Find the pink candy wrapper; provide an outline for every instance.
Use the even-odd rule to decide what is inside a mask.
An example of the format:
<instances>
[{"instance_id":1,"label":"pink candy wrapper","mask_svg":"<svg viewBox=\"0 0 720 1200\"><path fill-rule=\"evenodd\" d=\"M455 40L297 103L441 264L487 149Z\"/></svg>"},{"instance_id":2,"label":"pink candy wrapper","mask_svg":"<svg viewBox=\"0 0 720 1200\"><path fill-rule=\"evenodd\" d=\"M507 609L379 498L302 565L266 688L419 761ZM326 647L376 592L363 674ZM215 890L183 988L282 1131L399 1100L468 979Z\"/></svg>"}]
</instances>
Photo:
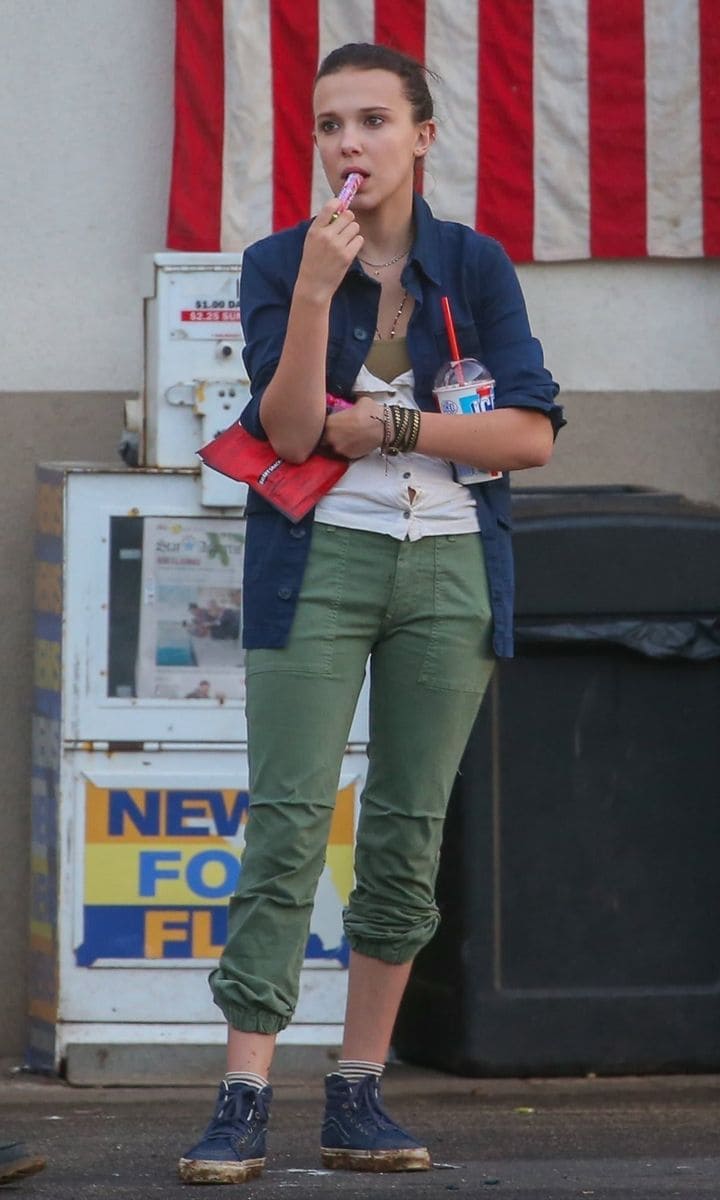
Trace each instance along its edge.
<instances>
[{"instance_id":1,"label":"pink candy wrapper","mask_svg":"<svg viewBox=\"0 0 720 1200\"><path fill-rule=\"evenodd\" d=\"M339 213L344 212L350 205L364 177L360 174L356 172L351 172L347 177L343 186L338 196L339 207L336 211Z\"/></svg>"}]
</instances>

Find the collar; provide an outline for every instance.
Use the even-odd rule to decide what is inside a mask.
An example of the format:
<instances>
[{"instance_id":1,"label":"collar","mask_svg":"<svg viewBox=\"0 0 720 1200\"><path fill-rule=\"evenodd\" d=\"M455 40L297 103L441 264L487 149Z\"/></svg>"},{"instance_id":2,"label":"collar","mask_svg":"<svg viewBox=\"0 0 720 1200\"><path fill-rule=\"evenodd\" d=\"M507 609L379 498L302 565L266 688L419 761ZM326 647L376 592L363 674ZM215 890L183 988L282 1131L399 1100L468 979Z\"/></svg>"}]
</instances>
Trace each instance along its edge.
<instances>
[{"instance_id":1,"label":"collar","mask_svg":"<svg viewBox=\"0 0 720 1200\"><path fill-rule=\"evenodd\" d=\"M415 193L413 199L413 217L415 229L415 239L410 252L410 261L415 262L429 279L437 285L441 287L441 260L439 238L437 223L428 204L419 194Z\"/></svg>"},{"instance_id":2,"label":"collar","mask_svg":"<svg viewBox=\"0 0 720 1200\"><path fill-rule=\"evenodd\" d=\"M437 223L428 204L419 194L415 193L413 197L413 220L415 231L415 237L409 253L408 264L413 263L417 265L427 278L437 285L441 287L441 258ZM351 272L365 274L359 262L356 258L349 269Z\"/></svg>"}]
</instances>

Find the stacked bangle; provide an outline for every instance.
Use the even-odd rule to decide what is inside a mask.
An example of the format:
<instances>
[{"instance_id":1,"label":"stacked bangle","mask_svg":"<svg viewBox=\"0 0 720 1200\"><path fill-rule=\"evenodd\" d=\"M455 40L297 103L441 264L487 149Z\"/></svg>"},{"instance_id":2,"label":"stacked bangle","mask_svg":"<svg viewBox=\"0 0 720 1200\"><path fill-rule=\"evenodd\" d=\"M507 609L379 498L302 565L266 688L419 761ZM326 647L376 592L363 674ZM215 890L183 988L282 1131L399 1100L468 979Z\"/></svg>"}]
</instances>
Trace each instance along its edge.
<instances>
[{"instance_id":1,"label":"stacked bangle","mask_svg":"<svg viewBox=\"0 0 720 1200\"><path fill-rule=\"evenodd\" d=\"M373 415L373 419L380 421L383 425L383 435L380 450L385 457L394 456L400 453L411 453L415 449L419 436L421 421L420 410L407 408L397 405L383 404L383 417Z\"/></svg>"},{"instance_id":2,"label":"stacked bangle","mask_svg":"<svg viewBox=\"0 0 720 1200\"><path fill-rule=\"evenodd\" d=\"M406 408L396 405L384 405L385 433L383 448L387 454L394 456L400 453L411 453L415 449L420 431L421 415L417 409Z\"/></svg>"}]
</instances>

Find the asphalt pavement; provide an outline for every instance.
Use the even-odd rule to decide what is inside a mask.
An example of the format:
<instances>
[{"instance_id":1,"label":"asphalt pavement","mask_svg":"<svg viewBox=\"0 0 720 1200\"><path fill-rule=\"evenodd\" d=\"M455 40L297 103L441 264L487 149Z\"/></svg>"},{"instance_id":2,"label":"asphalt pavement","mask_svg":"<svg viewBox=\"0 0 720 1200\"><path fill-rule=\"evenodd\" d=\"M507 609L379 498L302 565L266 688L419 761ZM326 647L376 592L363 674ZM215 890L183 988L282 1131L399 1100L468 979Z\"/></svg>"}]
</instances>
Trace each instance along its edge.
<instances>
[{"instance_id":1,"label":"asphalt pavement","mask_svg":"<svg viewBox=\"0 0 720 1200\"><path fill-rule=\"evenodd\" d=\"M307 1073L276 1077L266 1170L262 1178L240 1187L220 1188L220 1196L241 1194L247 1200L271 1200L338 1196L368 1200L461 1196L523 1200L565 1200L587 1196L597 1200L720 1199L720 1076L500 1080L460 1078L398 1064L387 1071L384 1093L388 1109L415 1134L427 1139L435 1164L433 1171L390 1175L366 1175L321 1170L318 1151L322 1101L321 1079ZM144 1088L77 1088L59 1081L7 1071L0 1075L0 1140L21 1139L48 1158L45 1172L3 1189L3 1197L26 1196L28 1200L87 1200L91 1197L137 1200L198 1195L198 1189L180 1186L175 1177L175 1161L205 1126L214 1101L214 1090L208 1087Z\"/></svg>"}]
</instances>

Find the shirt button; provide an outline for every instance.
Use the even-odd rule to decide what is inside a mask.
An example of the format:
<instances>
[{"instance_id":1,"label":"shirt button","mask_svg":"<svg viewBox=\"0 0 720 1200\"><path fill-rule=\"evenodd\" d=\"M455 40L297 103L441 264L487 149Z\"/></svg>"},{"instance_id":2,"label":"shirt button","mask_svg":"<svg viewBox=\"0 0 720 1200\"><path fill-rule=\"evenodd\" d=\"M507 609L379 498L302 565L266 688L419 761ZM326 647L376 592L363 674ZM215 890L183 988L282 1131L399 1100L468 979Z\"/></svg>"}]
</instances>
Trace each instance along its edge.
<instances>
[{"instance_id":1,"label":"shirt button","mask_svg":"<svg viewBox=\"0 0 720 1200\"><path fill-rule=\"evenodd\" d=\"M368 334L367 330L362 327L355 327L353 331L353 336L356 340L360 341L364 341L368 339Z\"/></svg>"},{"instance_id":2,"label":"shirt button","mask_svg":"<svg viewBox=\"0 0 720 1200\"><path fill-rule=\"evenodd\" d=\"M404 519L409 519L411 516L411 511L409 510L405 510L403 514Z\"/></svg>"},{"instance_id":3,"label":"shirt button","mask_svg":"<svg viewBox=\"0 0 720 1200\"><path fill-rule=\"evenodd\" d=\"M299 539L303 538L307 535L305 529L297 526L292 526L290 530L290 536Z\"/></svg>"},{"instance_id":4,"label":"shirt button","mask_svg":"<svg viewBox=\"0 0 720 1200\"><path fill-rule=\"evenodd\" d=\"M288 600L292 594L292 590L288 587L284 586L279 588L277 594L280 599L284 600Z\"/></svg>"},{"instance_id":5,"label":"shirt button","mask_svg":"<svg viewBox=\"0 0 720 1200\"><path fill-rule=\"evenodd\" d=\"M407 479L411 478L411 472L408 471L403 473L403 479Z\"/></svg>"}]
</instances>

